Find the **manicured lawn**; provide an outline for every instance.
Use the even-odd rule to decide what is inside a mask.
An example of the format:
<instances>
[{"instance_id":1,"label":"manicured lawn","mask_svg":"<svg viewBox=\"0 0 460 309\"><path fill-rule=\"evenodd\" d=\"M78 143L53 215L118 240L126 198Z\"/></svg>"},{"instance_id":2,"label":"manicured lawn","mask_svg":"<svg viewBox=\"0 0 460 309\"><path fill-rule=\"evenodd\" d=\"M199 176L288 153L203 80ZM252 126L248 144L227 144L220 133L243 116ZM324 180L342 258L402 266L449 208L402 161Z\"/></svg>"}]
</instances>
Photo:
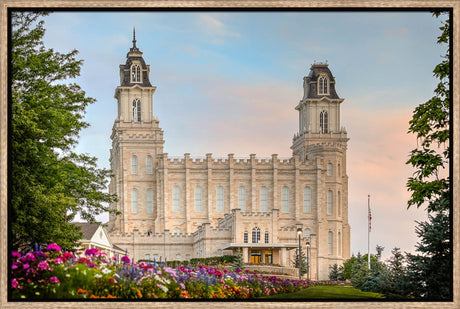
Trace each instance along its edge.
<instances>
[{"instance_id":1,"label":"manicured lawn","mask_svg":"<svg viewBox=\"0 0 460 309\"><path fill-rule=\"evenodd\" d=\"M356 289L350 286L315 286L293 293L273 295L265 298L293 298L316 299L363 299L380 298L384 298L383 295L378 293L364 292L358 289Z\"/></svg>"}]
</instances>

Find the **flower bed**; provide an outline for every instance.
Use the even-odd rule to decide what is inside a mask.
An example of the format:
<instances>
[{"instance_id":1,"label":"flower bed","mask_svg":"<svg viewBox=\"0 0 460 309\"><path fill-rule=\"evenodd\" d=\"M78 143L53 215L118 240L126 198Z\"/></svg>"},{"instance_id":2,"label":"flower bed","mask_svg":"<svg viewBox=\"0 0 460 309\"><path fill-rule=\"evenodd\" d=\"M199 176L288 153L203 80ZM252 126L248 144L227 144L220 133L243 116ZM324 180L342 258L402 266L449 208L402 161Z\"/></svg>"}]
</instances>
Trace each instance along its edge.
<instances>
[{"instance_id":1,"label":"flower bed","mask_svg":"<svg viewBox=\"0 0 460 309\"><path fill-rule=\"evenodd\" d=\"M81 256L75 256L68 252L62 252L60 246L50 243L45 252L35 251L22 255L16 251L12 253L13 259L11 270L12 277L11 286L13 299L63 299L86 298L115 298L128 299L147 298L151 299L162 298L174 299L183 298L193 298L210 299L214 298L233 299L240 299L253 298L276 294L294 292L309 286L305 280L280 279L275 276L264 277L250 271L238 270L234 272L210 266L206 267L201 265L194 268L181 266L176 268L161 266L156 263L151 264L144 262L137 264L132 263L128 257L124 255L119 261L115 258L109 259L96 249L89 249Z\"/></svg>"}]
</instances>

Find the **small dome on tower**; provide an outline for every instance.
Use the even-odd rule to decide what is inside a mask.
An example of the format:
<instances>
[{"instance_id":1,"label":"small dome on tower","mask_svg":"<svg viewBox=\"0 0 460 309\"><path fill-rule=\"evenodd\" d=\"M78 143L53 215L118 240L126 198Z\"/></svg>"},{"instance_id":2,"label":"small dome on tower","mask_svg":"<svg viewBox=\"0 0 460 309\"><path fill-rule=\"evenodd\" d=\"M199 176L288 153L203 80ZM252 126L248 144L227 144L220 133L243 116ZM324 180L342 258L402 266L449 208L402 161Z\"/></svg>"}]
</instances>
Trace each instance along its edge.
<instances>
[{"instance_id":1,"label":"small dome on tower","mask_svg":"<svg viewBox=\"0 0 460 309\"><path fill-rule=\"evenodd\" d=\"M132 86L137 85L144 87L152 87L152 86L149 80L149 76L150 70L149 65L146 64L142 56L142 53L136 45L135 28L133 30L133 45L127 54L126 64L120 66L120 85L128 87Z\"/></svg>"},{"instance_id":2,"label":"small dome on tower","mask_svg":"<svg viewBox=\"0 0 460 309\"><path fill-rule=\"evenodd\" d=\"M304 85L306 97L303 98L316 99L326 97L333 99L340 99L335 90L335 80L329 68L327 63L319 62L315 62L310 69L309 75L304 78Z\"/></svg>"}]
</instances>

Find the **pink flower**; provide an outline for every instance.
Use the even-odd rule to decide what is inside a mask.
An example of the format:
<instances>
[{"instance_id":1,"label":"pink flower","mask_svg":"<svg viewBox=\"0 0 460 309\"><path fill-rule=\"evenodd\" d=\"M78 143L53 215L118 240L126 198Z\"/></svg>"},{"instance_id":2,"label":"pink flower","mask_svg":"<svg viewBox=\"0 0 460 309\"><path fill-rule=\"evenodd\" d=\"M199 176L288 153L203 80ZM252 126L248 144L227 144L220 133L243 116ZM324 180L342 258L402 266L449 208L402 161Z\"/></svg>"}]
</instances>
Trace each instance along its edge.
<instances>
[{"instance_id":1,"label":"pink flower","mask_svg":"<svg viewBox=\"0 0 460 309\"><path fill-rule=\"evenodd\" d=\"M59 284L60 282L58 278L54 276L52 277L50 277L49 282L53 284Z\"/></svg>"},{"instance_id":2,"label":"pink flower","mask_svg":"<svg viewBox=\"0 0 460 309\"><path fill-rule=\"evenodd\" d=\"M46 249L48 251L53 251L51 250L57 251L61 251L61 247L58 245L54 243L52 243L48 245Z\"/></svg>"},{"instance_id":3,"label":"pink flower","mask_svg":"<svg viewBox=\"0 0 460 309\"><path fill-rule=\"evenodd\" d=\"M31 266L27 263L23 264L23 269L27 269Z\"/></svg>"},{"instance_id":4,"label":"pink flower","mask_svg":"<svg viewBox=\"0 0 460 309\"><path fill-rule=\"evenodd\" d=\"M67 261L69 259L73 258L73 254L69 252L65 252L59 257L61 258L65 261Z\"/></svg>"},{"instance_id":5,"label":"pink flower","mask_svg":"<svg viewBox=\"0 0 460 309\"><path fill-rule=\"evenodd\" d=\"M13 270L19 269L18 268L20 264L20 262L13 262L11 268Z\"/></svg>"},{"instance_id":6,"label":"pink flower","mask_svg":"<svg viewBox=\"0 0 460 309\"><path fill-rule=\"evenodd\" d=\"M101 254L99 250L96 248L90 248L92 249L88 249L85 251L85 255L90 256L99 256Z\"/></svg>"},{"instance_id":7,"label":"pink flower","mask_svg":"<svg viewBox=\"0 0 460 309\"><path fill-rule=\"evenodd\" d=\"M16 279L12 279L11 287L13 288L17 288L19 285L18 281Z\"/></svg>"},{"instance_id":8,"label":"pink flower","mask_svg":"<svg viewBox=\"0 0 460 309\"><path fill-rule=\"evenodd\" d=\"M38 269L41 270L47 270L49 267L48 263L45 261L40 261L38 264Z\"/></svg>"},{"instance_id":9,"label":"pink flower","mask_svg":"<svg viewBox=\"0 0 460 309\"><path fill-rule=\"evenodd\" d=\"M130 260L128 256L123 256L121 259L121 261L127 264L131 263L130 262Z\"/></svg>"},{"instance_id":10,"label":"pink flower","mask_svg":"<svg viewBox=\"0 0 460 309\"><path fill-rule=\"evenodd\" d=\"M23 262L27 261L31 262L35 262L36 260L36 258L34 254L30 252L28 253L21 258L22 263Z\"/></svg>"},{"instance_id":11,"label":"pink flower","mask_svg":"<svg viewBox=\"0 0 460 309\"><path fill-rule=\"evenodd\" d=\"M117 256L112 256L111 259L114 260L118 260Z\"/></svg>"},{"instance_id":12,"label":"pink flower","mask_svg":"<svg viewBox=\"0 0 460 309\"><path fill-rule=\"evenodd\" d=\"M64 261L62 257L58 257L54 260L54 264L59 265L57 264L62 264Z\"/></svg>"},{"instance_id":13,"label":"pink flower","mask_svg":"<svg viewBox=\"0 0 460 309\"><path fill-rule=\"evenodd\" d=\"M13 258L20 258L21 256L22 255L18 252L15 251L13 252L12 253Z\"/></svg>"}]
</instances>

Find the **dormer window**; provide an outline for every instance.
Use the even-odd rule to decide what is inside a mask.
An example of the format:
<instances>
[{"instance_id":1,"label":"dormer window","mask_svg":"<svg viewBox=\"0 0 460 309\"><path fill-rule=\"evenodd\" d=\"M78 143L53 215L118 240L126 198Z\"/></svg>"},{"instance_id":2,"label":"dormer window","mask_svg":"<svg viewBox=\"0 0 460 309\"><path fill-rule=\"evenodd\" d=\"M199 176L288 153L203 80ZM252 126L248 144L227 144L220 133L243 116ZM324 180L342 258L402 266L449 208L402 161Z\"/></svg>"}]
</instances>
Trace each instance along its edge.
<instances>
[{"instance_id":1,"label":"dormer window","mask_svg":"<svg viewBox=\"0 0 460 309\"><path fill-rule=\"evenodd\" d=\"M140 122L141 120L141 101L139 99L135 99L133 102L133 121L136 122Z\"/></svg>"},{"instance_id":2,"label":"dormer window","mask_svg":"<svg viewBox=\"0 0 460 309\"><path fill-rule=\"evenodd\" d=\"M141 70L139 65L135 64L131 66L131 82L136 83L140 83L141 81Z\"/></svg>"},{"instance_id":3,"label":"dormer window","mask_svg":"<svg viewBox=\"0 0 460 309\"><path fill-rule=\"evenodd\" d=\"M325 75L321 75L318 79L318 95L325 95L329 94L329 81L327 76Z\"/></svg>"}]
</instances>

